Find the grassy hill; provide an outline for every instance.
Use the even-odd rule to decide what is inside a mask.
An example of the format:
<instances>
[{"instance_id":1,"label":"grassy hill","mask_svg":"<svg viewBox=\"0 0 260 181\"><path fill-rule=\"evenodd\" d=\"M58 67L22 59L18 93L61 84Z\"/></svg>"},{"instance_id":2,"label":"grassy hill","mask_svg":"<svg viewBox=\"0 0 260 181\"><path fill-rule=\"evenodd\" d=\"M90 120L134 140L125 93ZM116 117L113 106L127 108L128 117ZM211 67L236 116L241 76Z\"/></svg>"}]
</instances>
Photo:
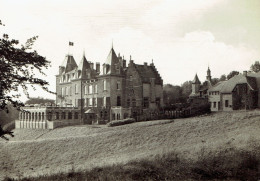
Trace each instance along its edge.
<instances>
[{"instance_id":1,"label":"grassy hill","mask_svg":"<svg viewBox=\"0 0 260 181\"><path fill-rule=\"evenodd\" d=\"M173 153L186 160L199 161L202 159L202 155L210 155L231 149L251 151L259 150L260 146L260 110L254 111L241 111L217 113L198 117L182 119L141 122L117 127L111 127L96 125L89 125L60 128L53 130L31 130L27 129L15 130L15 137L8 142L0 141L0 173L1 177L22 178L26 176L35 177L42 175L50 175L70 172L71 170L78 172L92 169L98 167L105 167L111 165L124 165L142 160L149 160L153 162L161 156Z\"/></svg>"}]
</instances>

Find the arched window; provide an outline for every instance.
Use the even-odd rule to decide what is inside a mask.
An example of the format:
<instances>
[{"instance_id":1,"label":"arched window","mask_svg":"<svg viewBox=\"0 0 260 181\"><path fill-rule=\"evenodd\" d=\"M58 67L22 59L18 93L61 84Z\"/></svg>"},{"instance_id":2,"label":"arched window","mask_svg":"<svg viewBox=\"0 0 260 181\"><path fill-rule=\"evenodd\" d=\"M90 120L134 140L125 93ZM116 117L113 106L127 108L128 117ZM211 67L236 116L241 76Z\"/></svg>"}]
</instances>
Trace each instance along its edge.
<instances>
[{"instance_id":1,"label":"arched window","mask_svg":"<svg viewBox=\"0 0 260 181\"><path fill-rule=\"evenodd\" d=\"M52 112L49 112L48 115L48 120L52 120Z\"/></svg>"},{"instance_id":2,"label":"arched window","mask_svg":"<svg viewBox=\"0 0 260 181\"><path fill-rule=\"evenodd\" d=\"M117 96L117 106L121 106L121 97L119 96Z\"/></svg>"},{"instance_id":3,"label":"arched window","mask_svg":"<svg viewBox=\"0 0 260 181\"><path fill-rule=\"evenodd\" d=\"M65 119L66 115L65 116L65 112L62 112L61 119Z\"/></svg>"},{"instance_id":4,"label":"arched window","mask_svg":"<svg viewBox=\"0 0 260 181\"><path fill-rule=\"evenodd\" d=\"M70 111L68 114L68 119L72 119L72 113Z\"/></svg>"},{"instance_id":5,"label":"arched window","mask_svg":"<svg viewBox=\"0 0 260 181\"><path fill-rule=\"evenodd\" d=\"M59 112L57 112L55 113L56 117L55 119L58 120L59 118Z\"/></svg>"},{"instance_id":6,"label":"arched window","mask_svg":"<svg viewBox=\"0 0 260 181\"><path fill-rule=\"evenodd\" d=\"M39 116L38 119L41 120L41 113L38 113Z\"/></svg>"},{"instance_id":7,"label":"arched window","mask_svg":"<svg viewBox=\"0 0 260 181\"><path fill-rule=\"evenodd\" d=\"M107 119L108 113L107 115L107 111L104 111L104 119Z\"/></svg>"},{"instance_id":8,"label":"arched window","mask_svg":"<svg viewBox=\"0 0 260 181\"><path fill-rule=\"evenodd\" d=\"M136 99L133 98L132 101L132 107L136 107Z\"/></svg>"},{"instance_id":9,"label":"arched window","mask_svg":"<svg viewBox=\"0 0 260 181\"><path fill-rule=\"evenodd\" d=\"M74 115L74 119L78 119L78 112L75 112Z\"/></svg>"},{"instance_id":10,"label":"arched window","mask_svg":"<svg viewBox=\"0 0 260 181\"><path fill-rule=\"evenodd\" d=\"M32 120L34 120L34 113L32 113Z\"/></svg>"}]
</instances>

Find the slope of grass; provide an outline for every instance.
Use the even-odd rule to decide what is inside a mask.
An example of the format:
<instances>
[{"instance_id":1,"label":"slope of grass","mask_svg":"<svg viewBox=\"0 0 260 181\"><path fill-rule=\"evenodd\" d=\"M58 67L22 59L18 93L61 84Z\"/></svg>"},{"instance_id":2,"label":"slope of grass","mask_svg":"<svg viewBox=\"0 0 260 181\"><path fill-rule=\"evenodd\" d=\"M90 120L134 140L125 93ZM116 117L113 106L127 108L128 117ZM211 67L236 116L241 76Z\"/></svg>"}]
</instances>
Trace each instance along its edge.
<instances>
[{"instance_id":1,"label":"slope of grass","mask_svg":"<svg viewBox=\"0 0 260 181\"><path fill-rule=\"evenodd\" d=\"M159 156L174 152L178 153L178 157L190 160L194 163L200 160L202 153L206 155L215 154L215 150L226 150L229 148L233 148L237 150L246 151L254 150L258 145L254 144L260 142L260 111L251 111L247 112L218 113L205 116L183 119L174 120L174 122L166 120L142 122L117 127L95 126L80 126L60 128L51 131L45 130L15 130L16 135L15 140L8 142L0 142L0 175L4 177L17 178L21 178L29 176L51 175L59 173L69 173L72 169L76 172L87 170L98 167L106 168L110 165L116 164L123 165L141 160L152 161Z\"/></svg>"},{"instance_id":2,"label":"slope of grass","mask_svg":"<svg viewBox=\"0 0 260 181\"><path fill-rule=\"evenodd\" d=\"M248 151L243 151L232 148L225 149L221 148L215 150L216 154L215 155L209 154L205 155L202 150L200 153L200 160L195 161L179 157L179 153L171 153L159 155L151 160L143 159L136 161L132 161L125 164L118 164L111 166L98 167L88 171L76 172L72 169L70 172L58 174L50 176L42 176L35 178L22 179L25 181L36 181L55 180L59 181L66 180L70 181L79 180L111 180L115 181L128 180L214 180L250 180L254 181L260 179L260 171L258 168L260 165L260 146L254 150Z\"/></svg>"}]
</instances>

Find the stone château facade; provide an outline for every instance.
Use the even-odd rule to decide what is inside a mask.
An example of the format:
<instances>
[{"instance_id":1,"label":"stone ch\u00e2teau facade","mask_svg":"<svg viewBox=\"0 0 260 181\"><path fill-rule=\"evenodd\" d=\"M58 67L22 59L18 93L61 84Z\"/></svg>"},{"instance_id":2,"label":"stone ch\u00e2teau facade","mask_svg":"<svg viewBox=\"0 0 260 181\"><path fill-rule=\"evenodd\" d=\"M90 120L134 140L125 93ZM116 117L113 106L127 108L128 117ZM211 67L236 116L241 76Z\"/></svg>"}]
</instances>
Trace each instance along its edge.
<instances>
[{"instance_id":1,"label":"stone ch\u00e2teau facade","mask_svg":"<svg viewBox=\"0 0 260 181\"><path fill-rule=\"evenodd\" d=\"M39 109L41 108L32 107L28 109L24 107L24 111L20 116L20 121L35 121L37 122L46 121L45 128L52 129L58 126L69 124L82 124L105 123L113 120L117 120L132 117L138 120L145 119L143 116L146 112L150 113L158 111L163 105L163 81L153 62L149 64L138 65L130 58L128 66L123 56L117 56L112 46L105 62L101 65L97 62L94 67L94 63L87 60L84 53L78 66L72 55L66 55L64 60L59 69L58 75L56 75L56 107L48 107ZM27 126L27 123L17 123L17 127L24 128L36 128L36 126ZM33 120L31 114L37 115L43 112L45 116L38 120L39 116ZM51 124L50 122L60 122ZM37 112L36 114L32 112Z\"/></svg>"}]
</instances>

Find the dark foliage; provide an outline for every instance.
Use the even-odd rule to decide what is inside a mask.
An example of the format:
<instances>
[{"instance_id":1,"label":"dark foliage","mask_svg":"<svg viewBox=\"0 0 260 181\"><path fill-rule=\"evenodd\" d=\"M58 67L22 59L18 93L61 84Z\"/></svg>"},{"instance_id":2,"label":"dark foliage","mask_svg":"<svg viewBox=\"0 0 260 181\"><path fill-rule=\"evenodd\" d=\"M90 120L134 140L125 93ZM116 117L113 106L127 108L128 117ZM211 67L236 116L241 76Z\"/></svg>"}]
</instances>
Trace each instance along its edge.
<instances>
[{"instance_id":1,"label":"dark foliage","mask_svg":"<svg viewBox=\"0 0 260 181\"><path fill-rule=\"evenodd\" d=\"M118 126L128 124L136 122L135 121L135 119L133 118L126 118L128 119L118 120L112 121L107 124L109 127Z\"/></svg>"},{"instance_id":2,"label":"dark foliage","mask_svg":"<svg viewBox=\"0 0 260 181\"><path fill-rule=\"evenodd\" d=\"M259 61L255 61L255 63L251 65L250 70L254 71L255 72L260 72L260 65Z\"/></svg>"},{"instance_id":3,"label":"dark foliage","mask_svg":"<svg viewBox=\"0 0 260 181\"><path fill-rule=\"evenodd\" d=\"M18 108L24 104L17 99L21 96L18 92L18 87L21 87L26 95L29 97L28 91L27 90L29 85L35 88L34 85L38 85L47 91L49 90L47 88L48 82L39 78L34 74L38 72L44 75L42 71L43 68L48 68L50 62L46 60L46 58L40 55L34 50L32 50L32 46L38 37L35 36L27 40L25 44L19 46L19 41L14 39L10 39L7 34L3 34L3 36L0 40L0 109L4 109L9 101L13 106ZM0 20L0 26L2 23Z\"/></svg>"},{"instance_id":4,"label":"dark foliage","mask_svg":"<svg viewBox=\"0 0 260 181\"><path fill-rule=\"evenodd\" d=\"M236 75L240 74L239 73L238 71L234 71L230 72L227 76L227 78L228 80Z\"/></svg>"},{"instance_id":5,"label":"dark foliage","mask_svg":"<svg viewBox=\"0 0 260 181\"><path fill-rule=\"evenodd\" d=\"M37 98L28 98L30 99L26 101L25 104L44 104L49 103L54 104L55 102L55 100L51 99L47 99L39 97Z\"/></svg>"},{"instance_id":6,"label":"dark foliage","mask_svg":"<svg viewBox=\"0 0 260 181\"><path fill-rule=\"evenodd\" d=\"M18 111L18 110L9 103L9 105L8 103L4 110L1 110L0 108L0 125L4 127L4 125L9 124L14 124L11 122L15 122L13 121L18 119L19 112ZM12 127L11 125L10 129Z\"/></svg>"}]
</instances>

